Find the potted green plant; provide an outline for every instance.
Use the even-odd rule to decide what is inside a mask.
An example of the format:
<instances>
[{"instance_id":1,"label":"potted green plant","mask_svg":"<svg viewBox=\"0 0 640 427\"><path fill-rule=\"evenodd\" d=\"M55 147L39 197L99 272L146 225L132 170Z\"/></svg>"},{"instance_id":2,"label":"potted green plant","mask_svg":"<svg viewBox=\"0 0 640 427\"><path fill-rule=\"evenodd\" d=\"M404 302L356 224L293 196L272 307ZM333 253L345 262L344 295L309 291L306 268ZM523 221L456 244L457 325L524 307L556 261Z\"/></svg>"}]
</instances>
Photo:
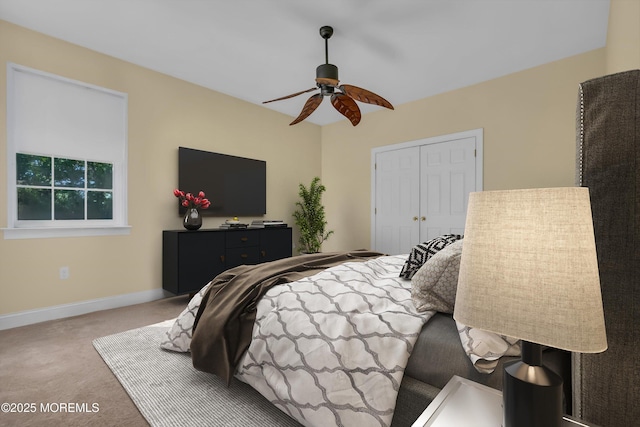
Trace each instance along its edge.
<instances>
[{"instance_id":1,"label":"potted green plant","mask_svg":"<svg viewBox=\"0 0 640 427\"><path fill-rule=\"evenodd\" d=\"M297 209L293 214L296 224L300 230L300 234L298 251L302 253L315 253L320 252L322 244L334 231L325 231L326 225L324 207L321 202L322 193L326 190L325 186L320 183L320 177L314 177L308 189L303 184L299 184L299 191L300 201L296 202Z\"/></svg>"}]
</instances>

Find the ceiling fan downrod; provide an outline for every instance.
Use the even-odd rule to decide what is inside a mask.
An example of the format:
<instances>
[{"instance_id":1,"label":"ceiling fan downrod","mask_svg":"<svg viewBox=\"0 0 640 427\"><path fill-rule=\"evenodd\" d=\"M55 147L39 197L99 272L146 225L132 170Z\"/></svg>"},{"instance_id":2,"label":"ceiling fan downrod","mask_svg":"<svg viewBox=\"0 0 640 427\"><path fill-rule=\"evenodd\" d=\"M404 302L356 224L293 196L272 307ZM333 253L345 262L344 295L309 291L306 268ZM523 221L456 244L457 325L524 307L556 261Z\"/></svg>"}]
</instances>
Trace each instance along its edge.
<instances>
[{"instance_id":1,"label":"ceiling fan downrod","mask_svg":"<svg viewBox=\"0 0 640 427\"><path fill-rule=\"evenodd\" d=\"M330 26L324 26L320 28L319 32L321 36L325 41L325 63L328 64L328 39L332 37L333 32L333 28Z\"/></svg>"},{"instance_id":2,"label":"ceiling fan downrod","mask_svg":"<svg viewBox=\"0 0 640 427\"><path fill-rule=\"evenodd\" d=\"M333 86L338 85L339 81L338 74L338 67L328 62L328 39L333 35L333 28L330 26L322 26L319 31L321 36L325 41L325 63L317 67L316 72L316 82L320 85L329 85ZM327 91L327 93L333 93L333 91Z\"/></svg>"}]
</instances>

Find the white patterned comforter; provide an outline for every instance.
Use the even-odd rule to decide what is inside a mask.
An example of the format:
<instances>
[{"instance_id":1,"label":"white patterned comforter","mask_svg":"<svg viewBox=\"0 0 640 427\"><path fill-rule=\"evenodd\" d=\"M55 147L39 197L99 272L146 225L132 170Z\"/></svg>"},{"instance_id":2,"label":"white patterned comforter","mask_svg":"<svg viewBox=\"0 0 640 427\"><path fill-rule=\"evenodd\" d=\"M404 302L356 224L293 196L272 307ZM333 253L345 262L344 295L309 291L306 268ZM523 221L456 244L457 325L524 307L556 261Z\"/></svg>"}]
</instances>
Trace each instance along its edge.
<instances>
[{"instance_id":1,"label":"white patterned comforter","mask_svg":"<svg viewBox=\"0 0 640 427\"><path fill-rule=\"evenodd\" d=\"M291 284L278 285L269 290L257 306L257 318L253 332L253 340L235 376L250 384L281 409L307 426L366 426L389 425L392 418L399 385L410 354L423 325L433 315L433 311L418 313L411 299L411 281L397 277L408 255L383 257L360 263L346 263ZM495 369L499 358L506 355L520 355L519 341L459 324L458 330L463 348L478 372L491 373ZM169 351L189 352L195 315L209 284L195 296L169 329L161 347Z\"/></svg>"},{"instance_id":2,"label":"white patterned comforter","mask_svg":"<svg viewBox=\"0 0 640 427\"><path fill-rule=\"evenodd\" d=\"M252 341L236 374L237 378L251 385L275 405L305 426L387 426L391 424L400 383L411 351L424 323L432 316L433 312L418 313L411 299L410 282L397 277L407 256L387 256L359 263L346 263L293 283L276 286L269 290L258 303Z\"/></svg>"}]
</instances>

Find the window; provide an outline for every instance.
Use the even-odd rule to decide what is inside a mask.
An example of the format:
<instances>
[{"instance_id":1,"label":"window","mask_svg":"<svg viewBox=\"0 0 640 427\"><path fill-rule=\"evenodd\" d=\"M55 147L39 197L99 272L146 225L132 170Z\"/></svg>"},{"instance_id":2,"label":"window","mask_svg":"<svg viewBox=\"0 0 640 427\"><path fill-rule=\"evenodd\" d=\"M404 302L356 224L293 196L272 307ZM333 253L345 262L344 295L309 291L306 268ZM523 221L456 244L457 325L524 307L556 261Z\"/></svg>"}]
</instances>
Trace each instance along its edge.
<instances>
[{"instance_id":1,"label":"window","mask_svg":"<svg viewBox=\"0 0 640 427\"><path fill-rule=\"evenodd\" d=\"M16 153L17 220L21 221L26 220L39 221L92 220L98 219L107 220L113 219L112 164L89 161Z\"/></svg>"},{"instance_id":2,"label":"window","mask_svg":"<svg viewBox=\"0 0 640 427\"><path fill-rule=\"evenodd\" d=\"M13 64L8 64L7 93L7 116L8 226L4 230L5 238L53 237L88 235L125 234L129 232L127 224L126 163L127 141L127 95L106 89Z\"/></svg>"}]
</instances>

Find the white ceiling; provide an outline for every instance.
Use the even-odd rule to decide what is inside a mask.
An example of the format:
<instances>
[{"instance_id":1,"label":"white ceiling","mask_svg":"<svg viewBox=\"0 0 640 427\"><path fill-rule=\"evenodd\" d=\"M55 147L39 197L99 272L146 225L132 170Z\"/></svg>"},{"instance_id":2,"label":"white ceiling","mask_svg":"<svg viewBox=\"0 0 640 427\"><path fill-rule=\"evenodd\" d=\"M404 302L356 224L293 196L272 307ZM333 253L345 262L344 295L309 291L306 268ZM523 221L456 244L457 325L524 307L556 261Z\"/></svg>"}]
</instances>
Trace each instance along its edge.
<instances>
[{"instance_id":1,"label":"white ceiling","mask_svg":"<svg viewBox=\"0 0 640 427\"><path fill-rule=\"evenodd\" d=\"M341 82L363 87L386 98L395 106L602 47L606 44L609 0L206 0L0 0L1 19L260 105L264 101L314 87L315 68L325 62L324 41L319 34L320 26L331 25L335 32L329 42L329 62L339 66ZM310 94L304 95L264 106L296 118ZM321 125L345 119L326 101L307 120ZM360 103L363 114L381 108Z\"/></svg>"}]
</instances>

